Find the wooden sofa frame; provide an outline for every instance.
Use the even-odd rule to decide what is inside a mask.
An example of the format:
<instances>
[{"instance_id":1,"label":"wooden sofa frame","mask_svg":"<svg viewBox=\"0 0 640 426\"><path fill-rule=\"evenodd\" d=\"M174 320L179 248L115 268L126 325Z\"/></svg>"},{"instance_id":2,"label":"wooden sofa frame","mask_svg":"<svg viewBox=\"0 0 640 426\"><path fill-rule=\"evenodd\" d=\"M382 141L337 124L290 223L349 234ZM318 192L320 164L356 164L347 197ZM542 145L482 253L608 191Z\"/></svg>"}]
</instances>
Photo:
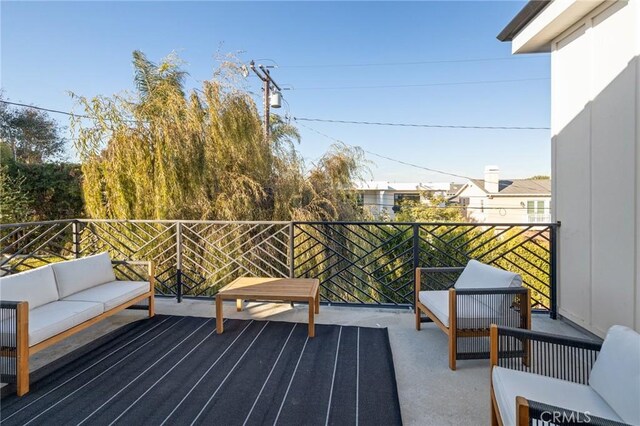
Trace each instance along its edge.
<instances>
[{"instance_id":1,"label":"wooden sofa frame","mask_svg":"<svg viewBox=\"0 0 640 426\"><path fill-rule=\"evenodd\" d=\"M456 273L464 271L464 267L421 267L415 269L415 322L416 330L420 331L422 322L434 322L448 337L449 368L456 371L456 362L459 357L457 343L458 338L467 338L489 337L490 333L489 327L478 329L471 329L459 328L456 323L457 317L457 300L460 295L491 294L521 294L520 303L520 328L531 329L531 296L529 288L521 287L515 287L496 289L453 289L454 282L450 283L449 294L449 327L443 324L432 311L419 301L422 273ZM422 312L426 315L427 319L422 318ZM483 358L489 358L489 353Z\"/></svg>"},{"instance_id":2,"label":"wooden sofa frame","mask_svg":"<svg viewBox=\"0 0 640 426\"><path fill-rule=\"evenodd\" d=\"M16 395L22 396L29 392L29 357L38 352L113 315L148 298L148 316L153 317L155 313L155 304L154 300L155 290L155 269L153 261L111 261L115 265L147 265L150 285L149 291L101 314L36 344L29 348L29 312L28 301L2 301L1 309L16 309L16 342L15 347L2 347L0 351L1 356L16 358Z\"/></svg>"}]
</instances>

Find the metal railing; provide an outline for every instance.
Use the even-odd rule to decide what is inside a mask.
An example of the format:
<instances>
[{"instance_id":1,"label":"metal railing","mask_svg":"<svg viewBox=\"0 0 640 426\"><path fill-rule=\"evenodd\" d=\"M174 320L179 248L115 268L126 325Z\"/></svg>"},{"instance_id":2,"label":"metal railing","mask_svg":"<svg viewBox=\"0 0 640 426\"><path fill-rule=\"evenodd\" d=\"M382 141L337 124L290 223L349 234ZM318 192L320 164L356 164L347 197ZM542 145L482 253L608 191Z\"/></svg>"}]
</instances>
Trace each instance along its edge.
<instances>
[{"instance_id":1,"label":"metal railing","mask_svg":"<svg viewBox=\"0 0 640 426\"><path fill-rule=\"evenodd\" d=\"M10 274L58 261L108 251L115 260L153 260L156 264L156 290L159 295L174 296L180 301L185 297L212 297L223 286L240 276L309 277L321 280L321 301L338 304L389 306L413 306L415 267L462 266L473 259L521 274L525 285L531 288L535 308L547 310L555 317L556 282L555 261L557 224L413 223L387 222L268 222L164 220L107 220L80 219L0 225L0 274Z\"/></svg>"}]
</instances>

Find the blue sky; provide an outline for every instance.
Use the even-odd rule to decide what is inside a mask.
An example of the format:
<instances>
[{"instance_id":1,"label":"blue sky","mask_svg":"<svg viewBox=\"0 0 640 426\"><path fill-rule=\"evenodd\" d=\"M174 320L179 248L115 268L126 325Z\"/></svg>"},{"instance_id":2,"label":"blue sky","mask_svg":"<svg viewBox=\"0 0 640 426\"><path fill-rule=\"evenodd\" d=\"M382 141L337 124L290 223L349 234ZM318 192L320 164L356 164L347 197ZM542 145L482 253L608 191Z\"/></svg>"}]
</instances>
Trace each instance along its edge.
<instances>
[{"instance_id":1,"label":"blue sky","mask_svg":"<svg viewBox=\"0 0 640 426\"><path fill-rule=\"evenodd\" d=\"M137 48L156 61L175 50L185 62L190 88L211 77L216 63L216 52L239 52L243 60L270 58L280 66L271 72L277 82L295 89L284 93L292 116L343 120L460 125L549 127L549 55L532 55L505 60L355 67L332 67L328 65L387 63L511 57L510 45L494 38L525 2L464 2L25 2L1 2L1 83L7 99L66 111L74 108L68 90L84 96L107 95L133 89L131 52ZM502 176L515 178L550 173L550 136L548 130L522 131L473 130L386 127L324 123L303 123L316 130L343 141L397 159L466 176L481 176L485 164L498 164ZM449 181L455 179L370 156L372 177L378 180L401 181ZM298 148L310 164L334 142L301 126L302 141ZM309 89L314 88L471 82L519 79L541 79L509 83L449 85L424 87L359 89ZM260 102L259 80L251 76L249 83ZM55 116L63 125L68 123L64 116Z\"/></svg>"}]
</instances>

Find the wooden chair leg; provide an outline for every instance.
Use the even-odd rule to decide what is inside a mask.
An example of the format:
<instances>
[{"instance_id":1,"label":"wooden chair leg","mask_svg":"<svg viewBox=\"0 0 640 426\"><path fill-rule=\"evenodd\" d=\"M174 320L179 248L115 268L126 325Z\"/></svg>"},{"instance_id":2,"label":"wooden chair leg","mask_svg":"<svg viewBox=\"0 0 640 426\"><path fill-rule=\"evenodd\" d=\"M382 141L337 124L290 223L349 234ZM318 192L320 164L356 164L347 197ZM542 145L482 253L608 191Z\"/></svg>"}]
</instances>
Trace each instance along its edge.
<instances>
[{"instance_id":1,"label":"wooden chair leg","mask_svg":"<svg viewBox=\"0 0 640 426\"><path fill-rule=\"evenodd\" d=\"M155 266L154 262L149 262L148 269L149 278L150 286L150 295L148 303L148 313L149 319L155 315Z\"/></svg>"},{"instance_id":2,"label":"wooden chair leg","mask_svg":"<svg viewBox=\"0 0 640 426\"><path fill-rule=\"evenodd\" d=\"M415 324L416 330L420 331L421 329L421 313L420 308L416 306L415 311Z\"/></svg>"},{"instance_id":3,"label":"wooden chair leg","mask_svg":"<svg viewBox=\"0 0 640 426\"><path fill-rule=\"evenodd\" d=\"M492 397L490 401L491 407L491 418L490 423L491 421L491 426L499 426L498 418L497 416L496 409L495 405L493 401L493 394Z\"/></svg>"},{"instance_id":4,"label":"wooden chair leg","mask_svg":"<svg viewBox=\"0 0 640 426\"><path fill-rule=\"evenodd\" d=\"M148 314L149 318L153 317L155 314L155 298L153 293L151 293L150 297L149 295L148 306Z\"/></svg>"},{"instance_id":5,"label":"wooden chair leg","mask_svg":"<svg viewBox=\"0 0 640 426\"><path fill-rule=\"evenodd\" d=\"M455 371L456 369L456 357L457 345L455 333L450 330L449 337L449 366L451 370Z\"/></svg>"},{"instance_id":6,"label":"wooden chair leg","mask_svg":"<svg viewBox=\"0 0 640 426\"><path fill-rule=\"evenodd\" d=\"M29 311L27 302L18 303L16 315L17 317L16 344L16 392L18 396L22 396L29 392L29 336L28 315Z\"/></svg>"}]
</instances>

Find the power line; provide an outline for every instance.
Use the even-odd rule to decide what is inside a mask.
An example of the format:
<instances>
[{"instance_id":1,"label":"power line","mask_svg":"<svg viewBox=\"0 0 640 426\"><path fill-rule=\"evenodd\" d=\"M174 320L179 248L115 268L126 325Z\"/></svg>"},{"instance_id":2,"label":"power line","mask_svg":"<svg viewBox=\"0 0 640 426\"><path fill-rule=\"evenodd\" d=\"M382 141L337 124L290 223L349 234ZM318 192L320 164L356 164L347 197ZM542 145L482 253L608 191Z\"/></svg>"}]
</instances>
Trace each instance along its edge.
<instances>
[{"instance_id":1,"label":"power line","mask_svg":"<svg viewBox=\"0 0 640 426\"><path fill-rule=\"evenodd\" d=\"M295 87L293 91L304 90L341 90L364 89L398 88L407 88L428 87L447 86L466 85L489 84L511 83L516 82L539 81L546 81L551 79L547 77L540 77L538 78L510 79L504 80L482 80L474 81L452 82L439 82L435 83L413 84L385 85L352 86L307 87Z\"/></svg>"},{"instance_id":2,"label":"power line","mask_svg":"<svg viewBox=\"0 0 640 426\"><path fill-rule=\"evenodd\" d=\"M76 114L71 112L53 109L41 107L36 106L27 104L8 101L0 100L0 102L9 105L38 110L47 112L51 113L60 114L73 117L90 119L94 119L94 117L82 114ZM144 122L136 120L121 120L128 123L144 123ZM110 119L105 118L106 121L114 121Z\"/></svg>"},{"instance_id":3,"label":"power line","mask_svg":"<svg viewBox=\"0 0 640 426\"><path fill-rule=\"evenodd\" d=\"M460 178L471 181L477 180L469 176L454 173L427 167L408 162L383 155L364 149L358 146L346 143L343 141L328 135L302 123L298 123L299 118L293 117L294 120L301 126L324 137L341 144L360 149L364 152L370 155L390 161L400 164L426 171L443 175ZM540 187L535 187L522 186L522 188L534 191L539 191ZM485 181L485 183L500 183L498 182L493 182Z\"/></svg>"},{"instance_id":4,"label":"power line","mask_svg":"<svg viewBox=\"0 0 640 426\"><path fill-rule=\"evenodd\" d=\"M297 121L306 121L331 123L348 124L371 125L384 126L407 127L434 128L463 129L501 130L549 130L549 127L516 126L482 126L460 125L419 124L399 123L381 122L357 121L313 118L297 117L292 117Z\"/></svg>"},{"instance_id":5,"label":"power line","mask_svg":"<svg viewBox=\"0 0 640 426\"><path fill-rule=\"evenodd\" d=\"M279 65L278 68L335 68L358 67L398 66L408 66L434 64L451 63L465 63L480 62L503 61L507 61L527 59L537 59L541 56L533 55L531 56L518 56L500 57L456 59L434 60L418 61L396 62L360 63L328 64L317 64L313 65L307 64Z\"/></svg>"}]
</instances>

